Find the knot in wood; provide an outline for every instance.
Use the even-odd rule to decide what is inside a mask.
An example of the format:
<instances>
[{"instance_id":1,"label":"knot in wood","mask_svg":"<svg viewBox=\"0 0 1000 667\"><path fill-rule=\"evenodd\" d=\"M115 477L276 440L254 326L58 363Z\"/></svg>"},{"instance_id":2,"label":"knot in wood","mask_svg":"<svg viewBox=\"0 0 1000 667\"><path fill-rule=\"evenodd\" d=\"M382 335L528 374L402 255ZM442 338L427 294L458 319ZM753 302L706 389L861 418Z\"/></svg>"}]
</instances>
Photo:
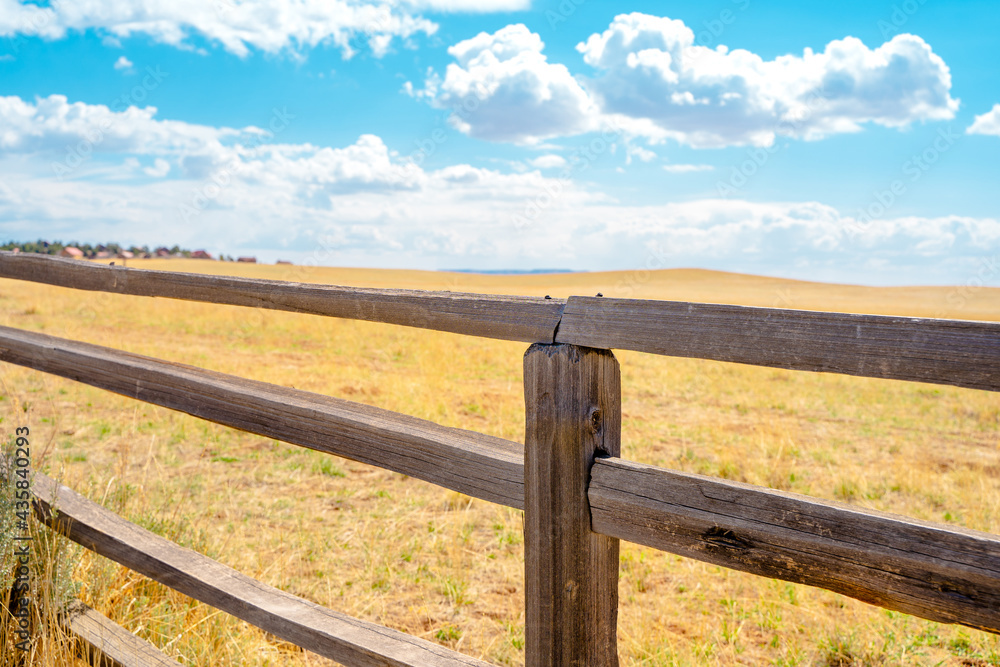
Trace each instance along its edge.
<instances>
[{"instance_id":1,"label":"knot in wood","mask_svg":"<svg viewBox=\"0 0 1000 667\"><path fill-rule=\"evenodd\" d=\"M976 602L976 594L972 591L964 591L959 589L958 585L952 585L948 583L942 583L937 586L941 592L947 596L959 602Z\"/></svg>"},{"instance_id":2,"label":"knot in wood","mask_svg":"<svg viewBox=\"0 0 1000 667\"><path fill-rule=\"evenodd\" d=\"M594 433L599 433L603 426L603 414L600 408L595 407L590 410L589 419L589 428Z\"/></svg>"}]
</instances>

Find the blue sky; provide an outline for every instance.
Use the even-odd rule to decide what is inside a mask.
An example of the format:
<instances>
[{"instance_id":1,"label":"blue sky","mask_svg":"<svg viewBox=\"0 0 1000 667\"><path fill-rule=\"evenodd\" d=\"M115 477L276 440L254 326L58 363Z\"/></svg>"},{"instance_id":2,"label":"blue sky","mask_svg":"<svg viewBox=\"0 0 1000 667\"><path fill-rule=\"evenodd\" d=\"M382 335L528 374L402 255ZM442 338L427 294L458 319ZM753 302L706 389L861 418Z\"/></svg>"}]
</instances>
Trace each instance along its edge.
<instances>
[{"instance_id":1,"label":"blue sky","mask_svg":"<svg viewBox=\"0 0 1000 667\"><path fill-rule=\"evenodd\" d=\"M987 1L799 2L716 0L698 3L507 0L414 0L399 3L362 0L123 0L111 4L0 2L0 238L20 240L51 239L173 245L316 264L413 268L566 268L584 270L698 267L808 279L874 284L1000 284L1000 217L996 189L1000 168L1000 70L994 55L1000 8Z\"/></svg>"}]
</instances>

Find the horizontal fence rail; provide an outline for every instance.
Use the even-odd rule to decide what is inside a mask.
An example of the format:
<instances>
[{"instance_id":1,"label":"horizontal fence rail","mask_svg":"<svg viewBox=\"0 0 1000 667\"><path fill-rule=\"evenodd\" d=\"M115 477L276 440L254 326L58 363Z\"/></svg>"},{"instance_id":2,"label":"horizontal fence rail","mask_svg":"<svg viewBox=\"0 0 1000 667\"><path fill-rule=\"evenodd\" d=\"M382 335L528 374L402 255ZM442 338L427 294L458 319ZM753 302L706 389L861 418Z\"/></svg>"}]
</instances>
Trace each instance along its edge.
<instances>
[{"instance_id":1,"label":"horizontal fence rail","mask_svg":"<svg viewBox=\"0 0 1000 667\"><path fill-rule=\"evenodd\" d=\"M834 591L863 601L940 622L960 624L1000 634L1000 536L948 526L729 481L668 470L619 459L607 458L594 461L589 492L593 528L596 532L725 567Z\"/></svg>"},{"instance_id":2,"label":"horizontal fence rail","mask_svg":"<svg viewBox=\"0 0 1000 667\"><path fill-rule=\"evenodd\" d=\"M941 622L960 623L991 632L1000 632L1000 537L749 485L664 469L614 458L598 458L591 469L588 495L594 532L743 571L836 591L867 602ZM524 506L524 453L520 444L334 398L55 337L0 326L0 359L71 379L255 433L403 473L468 495L523 510Z\"/></svg>"},{"instance_id":3,"label":"horizontal fence rail","mask_svg":"<svg viewBox=\"0 0 1000 667\"><path fill-rule=\"evenodd\" d=\"M393 324L496 339L526 342L551 342L565 301L524 296L498 296L413 290L361 288L126 268L42 255L0 251L0 277L16 279L84 290L252 307Z\"/></svg>"},{"instance_id":4,"label":"horizontal fence rail","mask_svg":"<svg viewBox=\"0 0 1000 667\"><path fill-rule=\"evenodd\" d=\"M569 297L555 341L591 347L625 349L670 356L698 358L780 368L942 384L1000 392L1000 323L821 312L696 303L580 297Z\"/></svg>"},{"instance_id":5,"label":"horizontal fence rail","mask_svg":"<svg viewBox=\"0 0 1000 667\"><path fill-rule=\"evenodd\" d=\"M76 600L68 605L65 613L61 615L60 622L66 631L82 643L78 651L79 655L90 664L102 667L183 667L180 663L164 655L157 647L138 637L80 601Z\"/></svg>"},{"instance_id":6,"label":"horizontal fence rail","mask_svg":"<svg viewBox=\"0 0 1000 667\"><path fill-rule=\"evenodd\" d=\"M255 307L380 322L504 340L549 343L555 342L607 349L623 349L672 356L707 359L780 368L942 384L1000 392L1000 323L839 313L680 302L570 296L568 300L526 297L344 287L124 268L50 256L0 251L0 276L78 289Z\"/></svg>"},{"instance_id":7,"label":"horizontal fence rail","mask_svg":"<svg viewBox=\"0 0 1000 667\"><path fill-rule=\"evenodd\" d=\"M85 547L184 594L222 610L296 645L343 664L361 667L490 667L486 663L413 636L336 612L259 582L205 556L175 544L125 520L39 472L34 479L35 511L42 522Z\"/></svg>"},{"instance_id":8,"label":"horizontal fence rail","mask_svg":"<svg viewBox=\"0 0 1000 667\"><path fill-rule=\"evenodd\" d=\"M362 404L93 345L0 326L0 359L182 412L231 427L402 473L470 496L523 509L523 445L471 431L447 427L413 417Z\"/></svg>"}]
</instances>

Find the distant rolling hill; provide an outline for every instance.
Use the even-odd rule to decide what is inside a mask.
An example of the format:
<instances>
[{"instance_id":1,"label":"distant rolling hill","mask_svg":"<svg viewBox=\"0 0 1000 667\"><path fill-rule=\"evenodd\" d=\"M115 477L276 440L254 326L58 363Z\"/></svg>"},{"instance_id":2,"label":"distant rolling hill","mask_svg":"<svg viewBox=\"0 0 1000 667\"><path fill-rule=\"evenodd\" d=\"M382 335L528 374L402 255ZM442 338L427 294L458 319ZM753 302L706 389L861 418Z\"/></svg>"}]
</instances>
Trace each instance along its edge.
<instances>
[{"instance_id":1,"label":"distant rolling hill","mask_svg":"<svg viewBox=\"0 0 1000 667\"><path fill-rule=\"evenodd\" d=\"M637 270L632 271L508 274L271 265L174 259L166 260L128 260L128 267L368 287L459 291L497 294L550 295L554 297L601 294L606 297L675 300L811 310L1000 321L1000 288L961 286L872 287L802 281L698 269Z\"/></svg>"}]
</instances>

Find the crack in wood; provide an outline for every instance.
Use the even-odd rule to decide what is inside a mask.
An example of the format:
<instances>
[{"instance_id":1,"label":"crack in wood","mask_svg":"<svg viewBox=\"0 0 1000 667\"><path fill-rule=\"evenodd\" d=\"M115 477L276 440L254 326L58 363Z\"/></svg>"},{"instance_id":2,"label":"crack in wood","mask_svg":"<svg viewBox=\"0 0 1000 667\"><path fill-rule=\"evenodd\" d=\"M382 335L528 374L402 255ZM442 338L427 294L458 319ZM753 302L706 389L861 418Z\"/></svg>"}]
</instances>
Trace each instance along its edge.
<instances>
[{"instance_id":1,"label":"crack in wood","mask_svg":"<svg viewBox=\"0 0 1000 667\"><path fill-rule=\"evenodd\" d=\"M750 540L737 535L733 530L722 528L724 527L715 526L702 534L702 538L711 547L721 548L740 551L748 551L754 547L754 543Z\"/></svg>"}]
</instances>

